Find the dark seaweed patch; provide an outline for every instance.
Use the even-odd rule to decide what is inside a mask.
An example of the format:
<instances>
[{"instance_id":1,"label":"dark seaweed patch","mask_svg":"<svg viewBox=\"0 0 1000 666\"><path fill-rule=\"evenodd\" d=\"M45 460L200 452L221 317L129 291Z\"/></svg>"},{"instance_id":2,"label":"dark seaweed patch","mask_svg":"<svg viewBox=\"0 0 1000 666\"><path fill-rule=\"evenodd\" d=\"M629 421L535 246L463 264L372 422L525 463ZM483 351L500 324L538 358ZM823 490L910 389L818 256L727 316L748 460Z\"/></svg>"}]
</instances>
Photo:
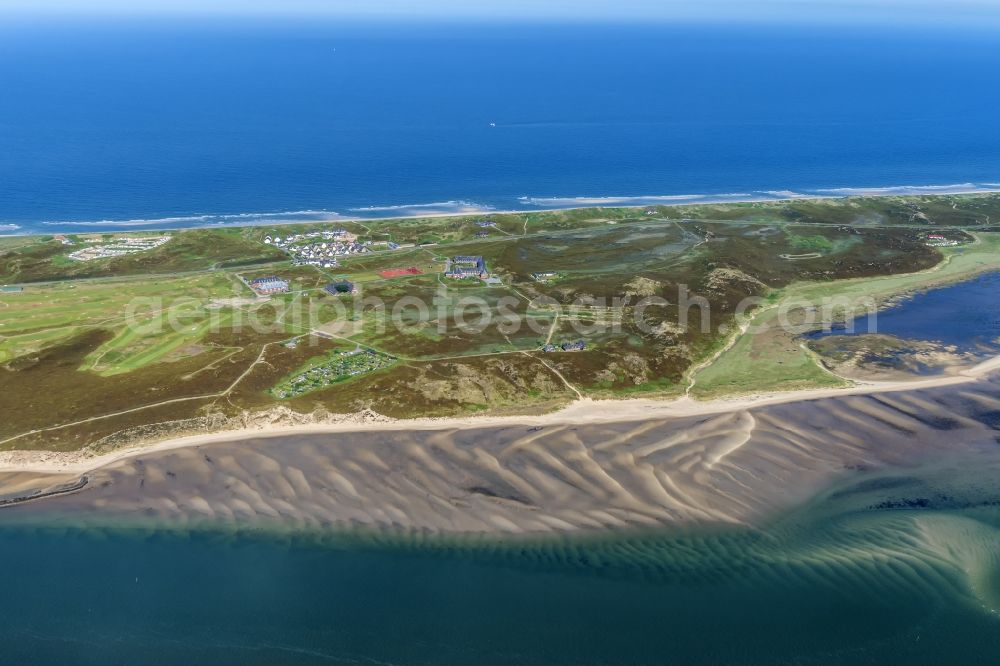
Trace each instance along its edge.
<instances>
[{"instance_id":1,"label":"dark seaweed patch","mask_svg":"<svg viewBox=\"0 0 1000 666\"><path fill-rule=\"evenodd\" d=\"M466 488L467 492L491 498L517 502L523 504L531 504L527 499L510 492L501 492L485 486L476 485Z\"/></svg>"}]
</instances>

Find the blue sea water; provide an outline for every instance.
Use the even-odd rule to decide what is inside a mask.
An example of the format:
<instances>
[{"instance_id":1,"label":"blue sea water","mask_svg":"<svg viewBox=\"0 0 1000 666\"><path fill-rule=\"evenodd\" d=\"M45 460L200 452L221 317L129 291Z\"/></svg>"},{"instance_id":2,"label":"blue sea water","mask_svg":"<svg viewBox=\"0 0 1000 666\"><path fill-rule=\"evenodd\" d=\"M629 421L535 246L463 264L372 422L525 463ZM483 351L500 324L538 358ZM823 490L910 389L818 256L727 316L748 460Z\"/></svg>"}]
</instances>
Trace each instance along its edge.
<instances>
[{"instance_id":1,"label":"blue sea water","mask_svg":"<svg viewBox=\"0 0 1000 666\"><path fill-rule=\"evenodd\" d=\"M807 336L814 339L834 335L862 335L872 333L894 336L906 340L928 341L954 347L957 351L984 356L992 356L1000 353L1000 302L996 299L1000 285L1000 273L985 273L973 279L917 293L886 310L856 318L848 325L839 325L811 333Z\"/></svg>"},{"instance_id":2,"label":"blue sea water","mask_svg":"<svg viewBox=\"0 0 1000 666\"><path fill-rule=\"evenodd\" d=\"M609 204L669 200L650 198L700 193L707 201L899 185L985 187L1000 181L999 87L1000 37L991 33L722 26L384 26L325 23L88 23L0 25L0 233L147 228L464 209L553 207L607 198ZM618 536L588 542L478 543L473 547L373 545L212 533L16 527L0 514L0 663L345 663L350 664L995 663L1000 657L996 556L1000 521L994 505L960 512L846 512L790 532L749 530L727 535Z\"/></svg>"},{"instance_id":3,"label":"blue sea water","mask_svg":"<svg viewBox=\"0 0 1000 666\"><path fill-rule=\"evenodd\" d=\"M853 188L971 184L984 188L1000 182L1000 139L996 110L1000 104L1000 35L990 31L901 28L889 30L806 27L698 25L393 25L311 21L21 21L0 24L0 227L0 233L80 230L83 222L109 229L165 227L487 208L526 209L591 203L596 196L613 203L656 201L645 197L698 194L710 199L770 197Z\"/></svg>"},{"instance_id":4,"label":"blue sea water","mask_svg":"<svg viewBox=\"0 0 1000 666\"><path fill-rule=\"evenodd\" d=\"M0 527L0 575L5 595L0 610L0 662L14 664L266 664L489 665L830 664L892 664L995 663L1000 657L996 580L997 512L995 507L962 512L890 511L830 517L814 516L800 528L613 535L605 538L545 539L515 543L479 538L465 542L408 534L374 541L226 532Z\"/></svg>"}]
</instances>

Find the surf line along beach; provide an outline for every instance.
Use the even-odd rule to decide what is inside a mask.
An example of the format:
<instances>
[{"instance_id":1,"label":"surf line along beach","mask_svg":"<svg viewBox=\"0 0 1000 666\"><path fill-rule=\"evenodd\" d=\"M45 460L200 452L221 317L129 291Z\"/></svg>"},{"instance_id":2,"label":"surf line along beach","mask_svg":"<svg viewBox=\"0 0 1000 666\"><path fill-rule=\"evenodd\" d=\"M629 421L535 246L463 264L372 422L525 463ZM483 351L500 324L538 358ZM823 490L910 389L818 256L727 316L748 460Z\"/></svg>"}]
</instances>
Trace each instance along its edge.
<instances>
[{"instance_id":1,"label":"surf line along beach","mask_svg":"<svg viewBox=\"0 0 1000 666\"><path fill-rule=\"evenodd\" d=\"M95 232L170 231L198 228L241 227L322 223L372 222L390 220L446 218L465 215L504 215L567 212L608 207L640 210L654 206L686 206L752 203L778 203L833 200L861 197L922 196L1000 193L1000 186L975 182L950 185L924 185L877 187L845 187L816 190L759 191L750 193L582 197L524 197L517 200L515 205L499 204L481 204L465 201L353 208L345 212L326 210L291 211L275 213L219 213L174 217L135 219L70 220L0 225L0 235L21 236L81 233L88 229Z\"/></svg>"},{"instance_id":2,"label":"surf line along beach","mask_svg":"<svg viewBox=\"0 0 1000 666\"><path fill-rule=\"evenodd\" d=\"M7 504L4 512L25 517L50 510L96 523L140 515L171 523L361 527L384 529L423 529L445 533L540 533L702 523L754 524L812 497L817 491L856 469L868 473L942 455L987 455L996 445L988 415L1000 402L999 357L954 375L919 381L871 383L851 388L764 395L700 403L692 400L579 401L558 413L527 417L480 417L321 424L214 433L180 438L91 458L78 454L4 453L0 473L4 497L33 499L30 503ZM960 436L940 436L944 419Z\"/></svg>"}]
</instances>

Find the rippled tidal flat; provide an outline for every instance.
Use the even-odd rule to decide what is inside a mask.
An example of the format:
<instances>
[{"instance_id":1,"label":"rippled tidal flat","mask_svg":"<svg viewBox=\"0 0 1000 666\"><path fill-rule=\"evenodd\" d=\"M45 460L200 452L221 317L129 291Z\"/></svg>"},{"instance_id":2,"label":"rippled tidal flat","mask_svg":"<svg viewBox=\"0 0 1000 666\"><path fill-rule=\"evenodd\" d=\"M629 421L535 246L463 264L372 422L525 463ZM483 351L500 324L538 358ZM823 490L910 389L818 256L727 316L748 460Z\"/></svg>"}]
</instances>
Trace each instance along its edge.
<instances>
[{"instance_id":1,"label":"rippled tidal flat","mask_svg":"<svg viewBox=\"0 0 1000 666\"><path fill-rule=\"evenodd\" d=\"M108 658L134 663L595 664L728 663L988 663L1000 659L1000 419L1000 389L995 378L958 386L781 404L704 417L561 428L363 433L214 444L121 460L95 473L85 490L0 511L0 569L8 602L0 611L0 654L5 662L105 663Z\"/></svg>"}]
</instances>

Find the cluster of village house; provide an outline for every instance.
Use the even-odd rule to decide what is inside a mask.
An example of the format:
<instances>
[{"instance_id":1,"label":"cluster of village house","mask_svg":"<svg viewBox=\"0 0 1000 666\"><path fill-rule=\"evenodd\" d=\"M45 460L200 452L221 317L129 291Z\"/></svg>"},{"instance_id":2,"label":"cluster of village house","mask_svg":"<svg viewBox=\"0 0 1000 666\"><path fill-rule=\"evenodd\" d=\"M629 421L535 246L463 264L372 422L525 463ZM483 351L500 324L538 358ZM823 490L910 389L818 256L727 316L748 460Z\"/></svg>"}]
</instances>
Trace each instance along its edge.
<instances>
[{"instance_id":1,"label":"cluster of village house","mask_svg":"<svg viewBox=\"0 0 1000 666\"><path fill-rule=\"evenodd\" d=\"M172 237L168 235L155 237L128 237L116 238L109 242L103 243L97 240L87 241L88 247L77 250L67 255L70 259L77 261L88 261L99 259L123 256L147 251L165 245ZM73 244L68 238L60 241L66 244Z\"/></svg>"},{"instance_id":2,"label":"cluster of village house","mask_svg":"<svg viewBox=\"0 0 1000 666\"><path fill-rule=\"evenodd\" d=\"M375 246L384 245L390 250L399 248L397 244L388 241L380 242L367 241L359 242L356 236L343 229L337 229L284 236L265 236L264 243L282 249L292 257L294 265L308 265L326 268L337 267L339 257L367 253Z\"/></svg>"}]
</instances>

